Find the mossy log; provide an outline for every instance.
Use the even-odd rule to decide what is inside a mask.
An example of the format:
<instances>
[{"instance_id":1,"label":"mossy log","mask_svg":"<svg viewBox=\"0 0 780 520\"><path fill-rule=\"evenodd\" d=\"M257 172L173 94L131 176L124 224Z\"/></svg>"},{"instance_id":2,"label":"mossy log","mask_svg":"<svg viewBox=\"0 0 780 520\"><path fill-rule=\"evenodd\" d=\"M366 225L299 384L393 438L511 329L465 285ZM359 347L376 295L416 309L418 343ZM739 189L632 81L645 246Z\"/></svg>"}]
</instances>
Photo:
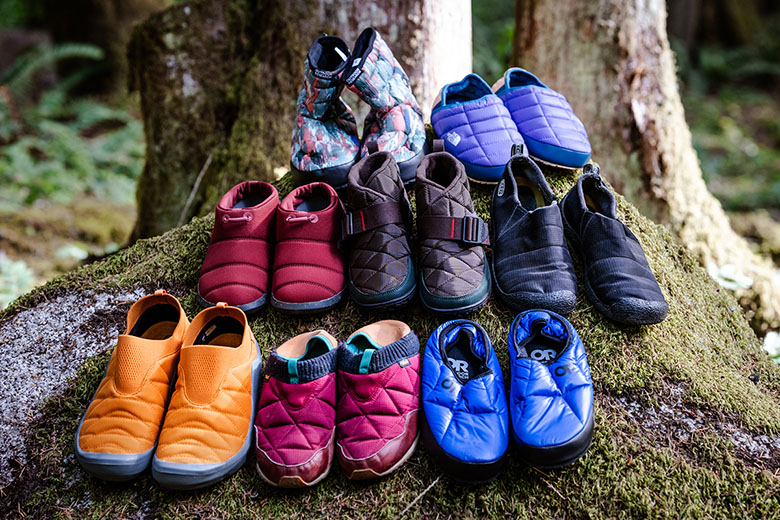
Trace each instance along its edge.
<instances>
[{"instance_id":1,"label":"mossy log","mask_svg":"<svg viewBox=\"0 0 780 520\"><path fill-rule=\"evenodd\" d=\"M363 27L374 26L383 35L410 77L413 89L422 107L428 110L438 87L471 71L470 4L467 0L432 2L420 0L356 0L347 2L290 0L194 0L177 4L153 16L135 28L129 47L130 88L140 92L146 141L146 163L137 188L138 216L133 238L154 236L189 221L192 216L206 214L229 187L248 178L270 181L289 166L290 140L295 118L295 102L302 83L302 62L314 38L324 33L339 35L351 45Z\"/></svg>"},{"instance_id":2,"label":"mossy log","mask_svg":"<svg viewBox=\"0 0 780 520\"><path fill-rule=\"evenodd\" d=\"M24 465L9 463L11 482L4 487L0 516L16 515L80 517L353 518L429 517L526 518L776 518L780 509L780 369L767 358L734 297L711 280L694 257L666 229L649 221L618 195L618 213L639 238L671 308L667 320L655 326L622 327L601 316L582 295L570 319L586 345L595 385L596 423L594 443L584 458L564 470L544 472L526 467L511 449L507 468L495 482L479 486L457 485L442 475L423 447L393 475L375 482L348 482L337 468L316 488L297 492L281 491L264 484L253 468L253 456L235 476L199 493L169 493L157 487L149 475L119 487L86 477L72 455L73 438L80 417L101 378L112 342L110 332L121 326L133 297L163 287L180 297L190 318L199 311L195 290L198 271L208 244L213 217L198 218L157 238L138 241L133 247L59 278L21 298L0 315L0 343L34 320L60 320L62 329L26 343L0 345L23 356L28 349L40 349L48 356L73 356L61 350L88 333L100 338L96 352L64 387L39 405L37 417L24 431L24 446L15 455ZM360 326L385 316L359 310L349 301L329 313L313 317L290 317L265 308L250 322L265 355L289 337L322 326L341 339ZM473 318L485 326L508 375L507 332L513 313L493 299ZM409 323L423 342L442 320L423 311L417 301L394 314ZM559 198L575 183L576 173L544 169ZM479 213L487 219L490 188L475 185L472 190ZM103 314L85 321L94 300ZM288 176L277 183L282 195L291 188ZM82 312L67 311L74 301Z\"/></svg>"},{"instance_id":3,"label":"mossy log","mask_svg":"<svg viewBox=\"0 0 780 520\"><path fill-rule=\"evenodd\" d=\"M780 327L780 277L774 264L751 250L747 242L732 229L720 203L707 189L686 120L677 84L676 69L666 30L666 7L661 0L609 0L598 2L585 2L549 0L517 0L514 61L539 75L547 84L565 94L588 130L594 150L602 165L602 173L622 193L655 221L665 224L705 266L735 265L738 272L753 279L753 286L736 293L757 331L762 332ZM727 2L728 9L745 3Z\"/></svg>"}]
</instances>

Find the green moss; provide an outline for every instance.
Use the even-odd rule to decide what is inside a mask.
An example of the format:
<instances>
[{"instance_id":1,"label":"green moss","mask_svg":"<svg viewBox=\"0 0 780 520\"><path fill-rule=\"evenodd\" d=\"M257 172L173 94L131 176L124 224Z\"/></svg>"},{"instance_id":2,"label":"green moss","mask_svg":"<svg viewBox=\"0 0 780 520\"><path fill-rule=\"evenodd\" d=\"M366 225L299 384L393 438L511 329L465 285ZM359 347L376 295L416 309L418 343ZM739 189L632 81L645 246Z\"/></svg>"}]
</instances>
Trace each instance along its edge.
<instances>
[{"instance_id":1,"label":"green moss","mask_svg":"<svg viewBox=\"0 0 780 520\"><path fill-rule=\"evenodd\" d=\"M646 407L662 405L702 411L710 418L727 417L745 436L780 433L780 369L762 352L735 299L709 278L695 260L665 229L650 222L618 196L618 213L641 240L671 309L665 322L651 327L621 327L603 318L583 296L570 318L586 345L596 388L597 424L593 447L579 463L560 471L544 472L524 467L513 452L502 478L485 486L465 487L442 478L406 513L410 516L627 518L632 517L693 518L772 517L780 506L776 491L780 481L770 470L777 467L777 456L766 460L746 458L715 428L692 433L686 441L651 430L621 404L620 396ZM32 436L47 440L47 454L33 454L31 466L40 470L40 481L21 508L38 513L94 517L134 514L138 510L157 517L212 516L235 518L313 516L393 518L441 475L422 448L393 476L370 484L348 482L336 467L331 476L313 490L286 493L264 485L249 462L236 476L199 493L169 493L158 488L148 475L120 488L83 477L72 455L72 443L79 416L100 379L106 357L86 365L73 382L67 394L50 402ZM189 316L199 312L194 287L206 247L213 218L205 217L150 240L60 278L18 300L0 318L65 292L139 286L179 289ZM327 314L314 317L289 317L267 308L251 320L252 329L265 353L293 335L321 326L342 338L364 323L384 317L346 304ZM490 333L505 369L507 364L506 334L513 314L493 300L474 317ZM422 311L416 302L395 314L408 322L424 342L440 320ZM576 181L574 173L547 169L548 178L559 197ZM474 185L471 190L480 213L486 218L491 187ZM276 183L283 195L291 189L289 176ZM681 397L681 403L668 400L671 394ZM748 377L758 375L756 384Z\"/></svg>"}]
</instances>

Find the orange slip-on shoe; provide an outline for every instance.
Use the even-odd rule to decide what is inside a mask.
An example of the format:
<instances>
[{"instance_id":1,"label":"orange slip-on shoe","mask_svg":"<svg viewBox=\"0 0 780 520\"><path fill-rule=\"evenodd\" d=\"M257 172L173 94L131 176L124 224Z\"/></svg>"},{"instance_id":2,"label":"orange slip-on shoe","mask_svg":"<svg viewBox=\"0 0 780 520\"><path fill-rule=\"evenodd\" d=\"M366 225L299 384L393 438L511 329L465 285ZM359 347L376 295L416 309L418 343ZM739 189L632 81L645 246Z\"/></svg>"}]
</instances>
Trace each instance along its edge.
<instances>
[{"instance_id":1,"label":"orange slip-on shoe","mask_svg":"<svg viewBox=\"0 0 780 520\"><path fill-rule=\"evenodd\" d=\"M239 469L243 464L252 442L251 430L259 392L259 377L262 366L262 360L258 346L242 309L222 303L198 313L186 333L181 350L177 383L168 408L155 455L152 462L152 475L161 486L174 489L195 489L212 484Z\"/></svg>"},{"instance_id":2,"label":"orange slip-on shoe","mask_svg":"<svg viewBox=\"0 0 780 520\"><path fill-rule=\"evenodd\" d=\"M177 299L161 290L137 301L128 312L126 332L119 336L104 376L78 428L75 439L75 448L77 459L87 472L104 480L121 481L132 479L144 471L152 459L176 368L183 337L188 325L188 320Z\"/></svg>"}]
</instances>

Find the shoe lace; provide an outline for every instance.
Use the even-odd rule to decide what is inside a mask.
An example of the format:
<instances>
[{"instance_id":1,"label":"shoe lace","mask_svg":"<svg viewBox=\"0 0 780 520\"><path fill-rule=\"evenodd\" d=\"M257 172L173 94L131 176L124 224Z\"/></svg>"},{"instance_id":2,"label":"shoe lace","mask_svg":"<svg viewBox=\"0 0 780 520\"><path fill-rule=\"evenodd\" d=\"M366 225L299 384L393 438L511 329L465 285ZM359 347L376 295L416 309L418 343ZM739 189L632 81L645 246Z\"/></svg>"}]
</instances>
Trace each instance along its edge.
<instances>
[{"instance_id":1,"label":"shoe lace","mask_svg":"<svg viewBox=\"0 0 780 520\"><path fill-rule=\"evenodd\" d=\"M286 217L286 222L298 222L307 221L311 223L317 223L319 219L316 214L310 214L306 215L293 216L291 215Z\"/></svg>"}]
</instances>

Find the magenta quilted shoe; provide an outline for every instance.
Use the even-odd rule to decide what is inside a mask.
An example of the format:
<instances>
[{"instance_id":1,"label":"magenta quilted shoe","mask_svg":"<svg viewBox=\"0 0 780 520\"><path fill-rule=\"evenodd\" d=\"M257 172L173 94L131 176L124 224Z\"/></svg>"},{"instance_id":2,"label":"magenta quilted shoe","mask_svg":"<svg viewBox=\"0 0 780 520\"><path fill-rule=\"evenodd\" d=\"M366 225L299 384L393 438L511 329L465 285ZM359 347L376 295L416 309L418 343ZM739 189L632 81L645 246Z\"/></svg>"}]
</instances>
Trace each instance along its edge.
<instances>
[{"instance_id":1,"label":"magenta quilted shoe","mask_svg":"<svg viewBox=\"0 0 780 520\"><path fill-rule=\"evenodd\" d=\"M399 321L385 320L363 327L351 335L347 342L339 347L339 359L337 421L337 453L339 461L348 478L359 480L384 476L394 471L412 455L418 440L418 414L420 405L419 341L408 325Z\"/></svg>"},{"instance_id":2,"label":"magenta quilted shoe","mask_svg":"<svg viewBox=\"0 0 780 520\"><path fill-rule=\"evenodd\" d=\"M268 359L255 424L257 469L261 477L270 484L281 487L292 488L311 486L325 478L332 464L335 442L336 367L338 352L336 340L325 331L319 330L294 337L280 346Z\"/></svg>"}]
</instances>

